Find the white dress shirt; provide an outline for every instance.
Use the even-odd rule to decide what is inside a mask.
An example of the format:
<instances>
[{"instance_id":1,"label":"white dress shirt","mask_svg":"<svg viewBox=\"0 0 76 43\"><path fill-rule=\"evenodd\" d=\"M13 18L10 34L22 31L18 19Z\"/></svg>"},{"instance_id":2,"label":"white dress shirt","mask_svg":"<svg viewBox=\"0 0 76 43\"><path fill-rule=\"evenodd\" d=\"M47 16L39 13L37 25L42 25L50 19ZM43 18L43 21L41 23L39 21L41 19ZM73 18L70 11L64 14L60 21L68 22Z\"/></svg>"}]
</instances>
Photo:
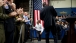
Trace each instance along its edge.
<instances>
[{"instance_id":1,"label":"white dress shirt","mask_svg":"<svg viewBox=\"0 0 76 43\"><path fill-rule=\"evenodd\" d=\"M44 29L42 25L39 23L40 24L36 24L34 28L38 31L42 31L40 32L42 33Z\"/></svg>"}]
</instances>

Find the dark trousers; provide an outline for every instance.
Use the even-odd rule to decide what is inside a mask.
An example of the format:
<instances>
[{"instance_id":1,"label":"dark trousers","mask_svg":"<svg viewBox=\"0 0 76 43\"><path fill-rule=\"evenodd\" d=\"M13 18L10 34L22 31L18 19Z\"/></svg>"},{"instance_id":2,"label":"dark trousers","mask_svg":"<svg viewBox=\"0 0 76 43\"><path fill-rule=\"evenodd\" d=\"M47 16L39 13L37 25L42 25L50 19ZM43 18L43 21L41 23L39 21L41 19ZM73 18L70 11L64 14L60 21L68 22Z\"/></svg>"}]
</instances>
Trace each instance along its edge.
<instances>
[{"instance_id":1,"label":"dark trousers","mask_svg":"<svg viewBox=\"0 0 76 43\"><path fill-rule=\"evenodd\" d=\"M30 33L29 29L30 31L29 26L30 28L29 24L25 24L25 28L24 39L25 42L29 39L30 35L30 34L29 31Z\"/></svg>"},{"instance_id":2,"label":"dark trousers","mask_svg":"<svg viewBox=\"0 0 76 43\"><path fill-rule=\"evenodd\" d=\"M40 32L42 31L37 31L37 37L38 41L41 41L41 36Z\"/></svg>"},{"instance_id":3,"label":"dark trousers","mask_svg":"<svg viewBox=\"0 0 76 43\"><path fill-rule=\"evenodd\" d=\"M63 40L62 38L61 43L67 43L67 35L64 35Z\"/></svg>"},{"instance_id":4,"label":"dark trousers","mask_svg":"<svg viewBox=\"0 0 76 43\"><path fill-rule=\"evenodd\" d=\"M56 29L54 27L50 26L46 28L45 27L45 31L46 39L45 37L46 43L49 43L49 34L51 30L54 40L54 43L58 43L57 42L58 37L57 39Z\"/></svg>"},{"instance_id":5,"label":"dark trousers","mask_svg":"<svg viewBox=\"0 0 76 43\"><path fill-rule=\"evenodd\" d=\"M14 34L14 31L10 32L5 31L5 43L14 43L14 36L13 38Z\"/></svg>"},{"instance_id":6,"label":"dark trousers","mask_svg":"<svg viewBox=\"0 0 76 43\"><path fill-rule=\"evenodd\" d=\"M15 27L14 23L4 23L5 35L5 43L14 43L14 31Z\"/></svg>"},{"instance_id":7,"label":"dark trousers","mask_svg":"<svg viewBox=\"0 0 76 43\"><path fill-rule=\"evenodd\" d=\"M15 31L14 39L14 43L18 43L19 38L20 28L22 27L17 25Z\"/></svg>"},{"instance_id":8,"label":"dark trousers","mask_svg":"<svg viewBox=\"0 0 76 43\"><path fill-rule=\"evenodd\" d=\"M13 17L9 18L5 20L4 19L4 24L5 36L5 43L14 43L14 35L15 25L15 21Z\"/></svg>"},{"instance_id":9,"label":"dark trousers","mask_svg":"<svg viewBox=\"0 0 76 43\"><path fill-rule=\"evenodd\" d=\"M34 29L32 27L30 30L30 37L31 41L33 41Z\"/></svg>"}]
</instances>

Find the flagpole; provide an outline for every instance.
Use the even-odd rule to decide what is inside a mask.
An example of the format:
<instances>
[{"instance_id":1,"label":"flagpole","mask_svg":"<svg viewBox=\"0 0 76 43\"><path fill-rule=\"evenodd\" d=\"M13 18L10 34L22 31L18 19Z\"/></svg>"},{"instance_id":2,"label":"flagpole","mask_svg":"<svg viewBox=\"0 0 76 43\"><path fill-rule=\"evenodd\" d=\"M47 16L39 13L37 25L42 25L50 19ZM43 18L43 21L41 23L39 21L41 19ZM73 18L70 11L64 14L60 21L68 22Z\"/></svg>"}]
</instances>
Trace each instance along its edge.
<instances>
[{"instance_id":1,"label":"flagpole","mask_svg":"<svg viewBox=\"0 0 76 43\"><path fill-rule=\"evenodd\" d=\"M34 11L33 6L33 1L35 0L29 0L29 8L30 18L32 18L31 22L30 31L32 31L31 35L30 39L31 37L31 41L33 41L33 36L34 36L33 32L33 28L32 28L34 24L33 22L34 18L33 13L34 13L33 9Z\"/></svg>"}]
</instances>

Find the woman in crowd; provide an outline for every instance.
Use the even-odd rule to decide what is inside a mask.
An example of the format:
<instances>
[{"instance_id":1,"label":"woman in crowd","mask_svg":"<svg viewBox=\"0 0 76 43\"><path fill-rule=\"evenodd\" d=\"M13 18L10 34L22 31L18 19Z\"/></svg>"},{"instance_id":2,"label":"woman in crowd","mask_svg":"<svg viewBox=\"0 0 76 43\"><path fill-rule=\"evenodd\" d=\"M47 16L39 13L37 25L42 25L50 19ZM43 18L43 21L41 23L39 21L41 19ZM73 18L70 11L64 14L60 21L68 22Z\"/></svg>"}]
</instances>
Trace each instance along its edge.
<instances>
[{"instance_id":1,"label":"woman in crowd","mask_svg":"<svg viewBox=\"0 0 76 43\"><path fill-rule=\"evenodd\" d=\"M20 34L21 36L20 31L24 21L23 18L22 14L23 16L23 8L19 8L18 10L17 8L17 12L18 16L17 14L15 21L16 21L16 27L15 32L14 43L18 43L18 40L21 42L22 40L20 37ZM21 39L20 41L19 39L19 37Z\"/></svg>"},{"instance_id":2,"label":"woman in crowd","mask_svg":"<svg viewBox=\"0 0 76 43\"><path fill-rule=\"evenodd\" d=\"M64 33L62 34L64 34L61 42L64 43L68 42L67 41L67 32L69 28L69 26L68 22L65 22L63 28Z\"/></svg>"}]
</instances>

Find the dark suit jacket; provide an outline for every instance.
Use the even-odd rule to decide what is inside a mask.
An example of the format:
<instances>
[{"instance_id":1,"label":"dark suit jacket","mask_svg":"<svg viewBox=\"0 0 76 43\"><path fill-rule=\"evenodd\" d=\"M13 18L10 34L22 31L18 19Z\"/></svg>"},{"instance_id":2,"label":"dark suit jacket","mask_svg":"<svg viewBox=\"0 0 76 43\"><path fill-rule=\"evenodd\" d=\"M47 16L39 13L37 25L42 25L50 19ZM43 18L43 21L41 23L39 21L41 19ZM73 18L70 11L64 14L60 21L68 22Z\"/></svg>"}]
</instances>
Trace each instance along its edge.
<instances>
[{"instance_id":1,"label":"dark suit jacket","mask_svg":"<svg viewBox=\"0 0 76 43\"><path fill-rule=\"evenodd\" d=\"M11 17L5 20L4 21L4 27L5 31L11 32L12 31L15 29L15 18L13 17ZM8 9L6 9L3 5L3 13L7 15L8 15L12 12L14 11L10 9L12 9L10 5L8 5Z\"/></svg>"},{"instance_id":2,"label":"dark suit jacket","mask_svg":"<svg viewBox=\"0 0 76 43\"><path fill-rule=\"evenodd\" d=\"M10 16L6 14L3 13L3 6L0 6L0 22L2 22L6 19L10 18Z\"/></svg>"},{"instance_id":3,"label":"dark suit jacket","mask_svg":"<svg viewBox=\"0 0 76 43\"><path fill-rule=\"evenodd\" d=\"M55 18L57 15L57 14L53 6L47 6L43 8L40 12L40 19L44 21L44 28L51 26L55 26Z\"/></svg>"}]
</instances>

